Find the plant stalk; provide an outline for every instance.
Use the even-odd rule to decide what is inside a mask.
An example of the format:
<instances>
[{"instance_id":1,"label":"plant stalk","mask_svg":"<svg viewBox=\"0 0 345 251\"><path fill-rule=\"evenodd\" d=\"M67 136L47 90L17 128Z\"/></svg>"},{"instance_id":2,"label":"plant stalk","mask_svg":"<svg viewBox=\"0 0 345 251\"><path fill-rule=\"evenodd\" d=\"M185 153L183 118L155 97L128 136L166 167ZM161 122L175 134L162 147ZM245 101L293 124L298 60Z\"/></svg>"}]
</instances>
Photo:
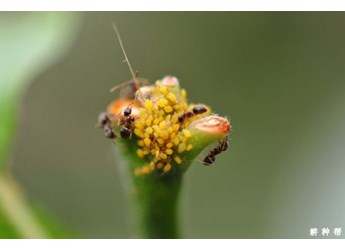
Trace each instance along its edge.
<instances>
[{"instance_id":1,"label":"plant stalk","mask_svg":"<svg viewBox=\"0 0 345 251\"><path fill-rule=\"evenodd\" d=\"M139 238L153 238L158 239L163 238L179 238L178 209L179 196L181 188L183 171L175 172L171 172L162 175L160 174L154 173L142 176L138 176L134 174L134 170L142 166L147 162L143 159L139 158L136 154L134 149L135 145L125 142L121 142L120 147L121 154L127 156L125 168L127 173L127 178L131 181L128 185L131 203L132 223L134 228L134 237Z\"/></svg>"},{"instance_id":2,"label":"plant stalk","mask_svg":"<svg viewBox=\"0 0 345 251\"><path fill-rule=\"evenodd\" d=\"M146 177L137 177L133 176L134 189L132 195L134 199L134 209L137 215L136 216L137 231L140 237L147 238L179 238L178 217L178 204L182 181L182 173L179 175L164 175L160 177L154 175L150 175Z\"/></svg>"}]
</instances>

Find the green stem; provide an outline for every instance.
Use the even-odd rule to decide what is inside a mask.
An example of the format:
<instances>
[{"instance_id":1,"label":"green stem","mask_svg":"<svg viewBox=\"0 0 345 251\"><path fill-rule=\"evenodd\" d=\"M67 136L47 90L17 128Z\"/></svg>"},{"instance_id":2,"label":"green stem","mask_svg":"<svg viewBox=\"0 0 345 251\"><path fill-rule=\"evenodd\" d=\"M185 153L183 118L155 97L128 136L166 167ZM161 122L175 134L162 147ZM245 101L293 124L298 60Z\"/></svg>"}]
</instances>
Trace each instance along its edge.
<instances>
[{"instance_id":1,"label":"green stem","mask_svg":"<svg viewBox=\"0 0 345 251\"><path fill-rule=\"evenodd\" d=\"M129 192L133 202L133 213L135 226L137 230L136 232L140 237L147 238L179 238L178 221L178 208L179 194L181 187L183 174L188 168L196 157L206 147L212 143L224 137L228 130L226 132L215 130L211 134L208 129L216 122L224 121L229 122L225 119L212 117L212 122L209 126L207 122L210 119L201 120L201 125L191 125L188 129L193 133L189 141L194 147L192 151L186 151L181 155L182 163L178 164L172 161L172 168L168 173L154 172L144 175L135 175L135 170L148 164L148 160L144 158L139 158L136 153L137 147L136 143L138 138L133 136L131 140L125 140L119 139L119 148L122 152L122 154L127 162L126 170L129 174L131 182ZM200 126L208 126L207 130L200 130ZM216 123L216 128L218 128L218 123Z\"/></svg>"},{"instance_id":2,"label":"green stem","mask_svg":"<svg viewBox=\"0 0 345 251\"><path fill-rule=\"evenodd\" d=\"M135 200L135 211L137 212L136 219L137 228L140 236L146 238L179 238L178 219L178 199L182 181L182 172L178 175L165 175L161 176L149 175L143 177L141 176L133 176L134 185L133 196Z\"/></svg>"},{"instance_id":3,"label":"green stem","mask_svg":"<svg viewBox=\"0 0 345 251\"><path fill-rule=\"evenodd\" d=\"M121 142L119 145L123 155L127 157L123 159L127 161L125 168L131 181L129 185L129 196L131 197L133 222L135 229L135 237L144 238L179 238L178 219L178 208L179 194L182 182L182 171L176 172L170 172L163 175L159 175L156 173L138 176L134 174L134 170L143 166L146 162L145 160L138 157L135 152L136 144L128 144L128 142ZM131 139L134 141L137 139Z\"/></svg>"}]
</instances>

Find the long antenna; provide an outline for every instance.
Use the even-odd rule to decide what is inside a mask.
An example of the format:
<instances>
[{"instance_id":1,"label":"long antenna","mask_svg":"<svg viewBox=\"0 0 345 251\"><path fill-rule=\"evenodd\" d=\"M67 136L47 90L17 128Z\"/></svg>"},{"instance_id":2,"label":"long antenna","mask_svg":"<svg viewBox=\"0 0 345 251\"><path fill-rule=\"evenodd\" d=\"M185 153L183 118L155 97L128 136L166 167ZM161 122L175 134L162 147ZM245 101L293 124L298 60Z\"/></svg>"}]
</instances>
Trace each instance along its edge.
<instances>
[{"instance_id":1,"label":"long antenna","mask_svg":"<svg viewBox=\"0 0 345 251\"><path fill-rule=\"evenodd\" d=\"M124 48L120 34L118 29L116 25L113 21L112 26L114 30L120 45L123 53L125 57L125 62L127 63L131 73L133 79L136 83L136 75L128 59L126 52Z\"/></svg>"}]
</instances>

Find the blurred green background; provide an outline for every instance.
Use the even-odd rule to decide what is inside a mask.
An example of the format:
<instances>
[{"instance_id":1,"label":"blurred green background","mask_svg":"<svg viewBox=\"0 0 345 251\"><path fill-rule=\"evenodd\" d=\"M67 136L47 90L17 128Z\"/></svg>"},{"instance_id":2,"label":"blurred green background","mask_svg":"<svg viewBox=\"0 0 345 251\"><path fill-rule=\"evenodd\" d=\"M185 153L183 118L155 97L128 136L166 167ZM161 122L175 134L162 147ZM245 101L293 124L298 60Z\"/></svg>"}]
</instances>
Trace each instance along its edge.
<instances>
[{"instance_id":1,"label":"blurred green background","mask_svg":"<svg viewBox=\"0 0 345 251\"><path fill-rule=\"evenodd\" d=\"M34 79L21 104L19 126L11 157L11 169L30 197L44 206L70 231L85 238L130 238L128 201L124 193L120 176L112 151L112 144L94 127L98 114L117 96L108 91L114 85L131 78L111 25L113 21L117 22L132 65L145 77L153 81L169 74L178 77L182 86L188 90L189 100L209 104L216 113L230 116L233 128L229 150L218 158L214 166L206 167L196 161L186 175L181 200L181 224L184 238L309 238L309 229L327 227L331 229L330 237L334 237L332 231L335 226L345 228L345 202L343 193L345 189L345 115L345 13L221 12L176 13L170 12L89 12L67 14L81 16L81 24L74 43L64 56ZM16 17L42 15L41 13L13 13ZM6 18L15 19L8 13Z\"/></svg>"}]
</instances>

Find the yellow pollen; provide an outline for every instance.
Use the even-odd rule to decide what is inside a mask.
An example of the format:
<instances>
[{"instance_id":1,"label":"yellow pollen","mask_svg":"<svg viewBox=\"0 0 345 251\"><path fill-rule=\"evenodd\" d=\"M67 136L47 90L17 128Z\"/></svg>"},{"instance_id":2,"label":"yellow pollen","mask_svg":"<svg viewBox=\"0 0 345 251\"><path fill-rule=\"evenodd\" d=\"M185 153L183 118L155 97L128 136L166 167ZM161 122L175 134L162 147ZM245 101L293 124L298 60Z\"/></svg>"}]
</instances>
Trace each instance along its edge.
<instances>
[{"instance_id":1,"label":"yellow pollen","mask_svg":"<svg viewBox=\"0 0 345 251\"><path fill-rule=\"evenodd\" d=\"M180 142L178 138L176 137L174 140L174 144L176 147L179 143Z\"/></svg>"},{"instance_id":2,"label":"yellow pollen","mask_svg":"<svg viewBox=\"0 0 345 251\"><path fill-rule=\"evenodd\" d=\"M183 129L182 131L184 135L186 138L190 138L191 136L190 130L189 132L187 129Z\"/></svg>"},{"instance_id":3,"label":"yellow pollen","mask_svg":"<svg viewBox=\"0 0 345 251\"><path fill-rule=\"evenodd\" d=\"M146 126L146 123L144 118L143 117L141 121L140 122L140 123L142 126L142 127Z\"/></svg>"},{"instance_id":4,"label":"yellow pollen","mask_svg":"<svg viewBox=\"0 0 345 251\"><path fill-rule=\"evenodd\" d=\"M146 120L146 126L151 126L152 122L152 118L150 118Z\"/></svg>"},{"instance_id":5,"label":"yellow pollen","mask_svg":"<svg viewBox=\"0 0 345 251\"><path fill-rule=\"evenodd\" d=\"M155 132L159 132L160 130L159 126L157 125L153 125L152 127Z\"/></svg>"},{"instance_id":6,"label":"yellow pollen","mask_svg":"<svg viewBox=\"0 0 345 251\"><path fill-rule=\"evenodd\" d=\"M157 141L159 144L163 145L165 141L161 138L158 138Z\"/></svg>"},{"instance_id":7,"label":"yellow pollen","mask_svg":"<svg viewBox=\"0 0 345 251\"><path fill-rule=\"evenodd\" d=\"M145 108L150 111L151 109L152 111L153 106L153 102L149 99L146 99L145 102Z\"/></svg>"},{"instance_id":8,"label":"yellow pollen","mask_svg":"<svg viewBox=\"0 0 345 251\"><path fill-rule=\"evenodd\" d=\"M167 155L163 153L159 153L161 154L159 155L161 159L167 159Z\"/></svg>"},{"instance_id":9,"label":"yellow pollen","mask_svg":"<svg viewBox=\"0 0 345 251\"><path fill-rule=\"evenodd\" d=\"M156 167L157 169L161 169L163 167L163 163L162 162L158 162L160 163L157 163Z\"/></svg>"},{"instance_id":10,"label":"yellow pollen","mask_svg":"<svg viewBox=\"0 0 345 251\"><path fill-rule=\"evenodd\" d=\"M193 147L193 145L189 144L186 149L186 151L190 151Z\"/></svg>"},{"instance_id":11,"label":"yellow pollen","mask_svg":"<svg viewBox=\"0 0 345 251\"><path fill-rule=\"evenodd\" d=\"M153 132L153 131L152 127L147 127L145 131L147 132L145 133L152 134Z\"/></svg>"},{"instance_id":12,"label":"yellow pollen","mask_svg":"<svg viewBox=\"0 0 345 251\"><path fill-rule=\"evenodd\" d=\"M179 158L181 157L175 156L174 159L177 164L181 164L182 162L183 161Z\"/></svg>"},{"instance_id":13,"label":"yellow pollen","mask_svg":"<svg viewBox=\"0 0 345 251\"><path fill-rule=\"evenodd\" d=\"M173 128L174 131L178 131L180 126L178 125L180 124L174 124L172 128Z\"/></svg>"},{"instance_id":14,"label":"yellow pollen","mask_svg":"<svg viewBox=\"0 0 345 251\"><path fill-rule=\"evenodd\" d=\"M177 102L176 96L172 93L170 93L166 96L169 101L176 104Z\"/></svg>"},{"instance_id":15,"label":"yellow pollen","mask_svg":"<svg viewBox=\"0 0 345 251\"><path fill-rule=\"evenodd\" d=\"M172 117L171 121L174 123L177 123L178 121L178 115L176 114L175 113Z\"/></svg>"},{"instance_id":16,"label":"yellow pollen","mask_svg":"<svg viewBox=\"0 0 345 251\"><path fill-rule=\"evenodd\" d=\"M137 154L140 158L144 158L144 155L142 150L141 149L137 149Z\"/></svg>"},{"instance_id":17,"label":"yellow pollen","mask_svg":"<svg viewBox=\"0 0 345 251\"><path fill-rule=\"evenodd\" d=\"M168 90L166 86L160 85L159 88L161 92L165 95L169 94L168 93Z\"/></svg>"},{"instance_id":18,"label":"yellow pollen","mask_svg":"<svg viewBox=\"0 0 345 251\"><path fill-rule=\"evenodd\" d=\"M169 143L165 146L168 148L172 148L173 146L173 144L171 143Z\"/></svg>"},{"instance_id":19,"label":"yellow pollen","mask_svg":"<svg viewBox=\"0 0 345 251\"><path fill-rule=\"evenodd\" d=\"M185 151L186 149L186 144L184 143L180 143L178 147L178 152L181 153Z\"/></svg>"},{"instance_id":20,"label":"yellow pollen","mask_svg":"<svg viewBox=\"0 0 345 251\"><path fill-rule=\"evenodd\" d=\"M151 171L149 166L146 165L141 168L136 169L135 172L136 175L141 175L150 173Z\"/></svg>"},{"instance_id":21,"label":"yellow pollen","mask_svg":"<svg viewBox=\"0 0 345 251\"><path fill-rule=\"evenodd\" d=\"M149 166L145 166L143 172L145 174L150 173L151 169Z\"/></svg>"},{"instance_id":22,"label":"yellow pollen","mask_svg":"<svg viewBox=\"0 0 345 251\"><path fill-rule=\"evenodd\" d=\"M137 129L135 129L134 132L138 137L143 138L144 138L144 135L141 130Z\"/></svg>"},{"instance_id":23,"label":"yellow pollen","mask_svg":"<svg viewBox=\"0 0 345 251\"><path fill-rule=\"evenodd\" d=\"M167 113L171 113L173 110L174 109L170 106L168 105L164 107L165 112Z\"/></svg>"},{"instance_id":24,"label":"yellow pollen","mask_svg":"<svg viewBox=\"0 0 345 251\"><path fill-rule=\"evenodd\" d=\"M161 121L163 122L160 122L159 126L161 129L165 129L166 127L166 121Z\"/></svg>"},{"instance_id":25,"label":"yellow pollen","mask_svg":"<svg viewBox=\"0 0 345 251\"><path fill-rule=\"evenodd\" d=\"M168 100L167 100L163 98L157 101L157 105L162 108L168 104Z\"/></svg>"},{"instance_id":26,"label":"yellow pollen","mask_svg":"<svg viewBox=\"0 0 345 251\"><path fill-rule=\"evenodd\" d=\"M162 139L166 140L170 137L169 136L168 132L164 131L161 131L159 134L159 135Z\"/></svg>"},{"instance_id":27,"label":"yellow pollen","mask_svg":"<svg viewBox=\"0 0 345 251\"><path fill-rule=\"evenodd\" d=\"M151 161L149 165L149 167L152 171L153 170L155 166L155 162Z\"/></svg>"},{"instance_id":28,"label":"yellow pollen","mask_svg":"<svg viewBox=\"0 0 345 251\"><path fill-rule=\"evenodd\" d=\"M142 130L144 129L144 125L140 124L142 123L137 123L136 126L137 129Z\"/></svg>"},{"instance_id":29,"label":"yellow pollen","mask_svg":"<svg viewBox=\"0 0 345 251\"><path fill-rule=\"evenodd\" d=\"M186 99L187 97L187 93L185 89L181 89L181 95L183 99Z\"/></svg>"},{"instance_id":30,"label":"yellow pollen","mask_svg":"<svg viewBox=\"0 0 345 251\"><path fill-rule=\"evenodd\" d=\"M160 123L160 119L156 118L157 119L154 119L153 123L155 124L153 125L158 125Z\"/></svg>"},{"instance_id":31,"label":"yellow pollen","mask_svg":"<svg viewBox=\"0 0 345 251\"><path fill-rule=\"evenodd\" d=\"M173 150L171 149L166 149L165 153L166 151L166 154L171 155L173 154Z\"/></svg>"},{"instance_id":32,"label":"yellow pollen","mask_svg":"<svg viewBox=\"0 0 345 251\"><path fill-rule=\"evenodd\" d=\"M176 136L176 135L175 131L174 133L173 131L171 134L170 132L170 138L172 142L175 138Z\"/></svg>"},{"instance_id":33,"label":"yellow pollen","mask_svg":"<svg viewBox=\"0 0 345 251\"><path fill-rule=\"evenodd\" d=\"M151 141L149 138L145 138L144 141L146 147L150 147Z\"/></svg>"},{"instance_id":34,"label":"yellow pollen","mask_svg":"<svg viewBox=\"0 0 345 251\"><path fill-rule=\"evenodd\" d=\"M164 167L163 171L166 172L167 172L171 170L171 164L166 164Z\"/></svg>"}]
</instances>

